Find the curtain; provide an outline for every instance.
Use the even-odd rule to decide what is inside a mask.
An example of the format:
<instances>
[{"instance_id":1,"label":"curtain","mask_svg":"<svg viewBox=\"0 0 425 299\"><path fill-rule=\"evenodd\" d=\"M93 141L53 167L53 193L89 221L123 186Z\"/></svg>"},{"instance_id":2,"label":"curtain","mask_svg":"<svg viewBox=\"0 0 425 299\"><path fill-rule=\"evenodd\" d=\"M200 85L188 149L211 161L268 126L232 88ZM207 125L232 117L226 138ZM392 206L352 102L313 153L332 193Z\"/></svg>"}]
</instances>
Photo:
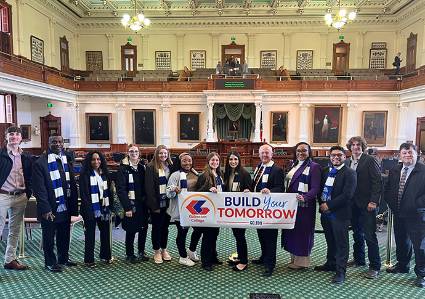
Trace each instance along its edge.
<instances>
[{"instance_id":1,"label":"curtain","mask_svg":"<svg viewBox=\"0 0 425 299\"><path fill-rule=\"evenodd\" d=\"M214 127L217 132L218 139L223 139L227 140L232 139L245 139L250 140L252 130L253 130L255 122L255 108L253 104L215 104L213 112ZM237 122L238 126L238 131L232 131L231 128L233 122Z\"/></svg>"}]
</instances>

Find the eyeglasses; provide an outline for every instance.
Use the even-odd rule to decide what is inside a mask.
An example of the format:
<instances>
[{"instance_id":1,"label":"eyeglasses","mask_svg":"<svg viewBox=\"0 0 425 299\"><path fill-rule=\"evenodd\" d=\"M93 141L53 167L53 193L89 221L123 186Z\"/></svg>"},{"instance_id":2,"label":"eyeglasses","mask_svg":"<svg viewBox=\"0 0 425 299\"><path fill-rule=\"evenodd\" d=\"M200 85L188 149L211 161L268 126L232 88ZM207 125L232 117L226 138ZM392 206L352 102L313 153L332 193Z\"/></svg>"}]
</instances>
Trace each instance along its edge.
<instances>
[{"instance_id":1,"label":"eyeglasses","mask_svg":"<svg viewBox=\"0 0 425 299\"><path fill-rule=\"evenodd\" d=\"M340 153L338 154L331 154L330 157L333 158L337 157L340 158L344 156L344 154Z\"/></svg>"}]
</instances>

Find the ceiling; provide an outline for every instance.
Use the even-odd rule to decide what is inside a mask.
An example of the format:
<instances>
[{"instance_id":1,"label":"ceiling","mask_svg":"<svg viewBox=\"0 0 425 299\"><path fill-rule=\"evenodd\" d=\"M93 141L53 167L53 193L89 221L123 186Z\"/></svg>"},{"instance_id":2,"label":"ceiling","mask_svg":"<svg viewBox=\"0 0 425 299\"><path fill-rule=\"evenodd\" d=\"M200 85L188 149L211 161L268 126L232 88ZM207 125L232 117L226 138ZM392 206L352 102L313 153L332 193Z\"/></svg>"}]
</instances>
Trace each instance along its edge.
<instances>
[{"instance_id":1,"label":"ceiling","mask_svg":"<svg viewBox=\"0 0 425 299\"><path fill-rule=\"evenodd\" d=\"M338 0L136 0L137 12L142 11L147 17L155 19L170 18L195 18L203 17L207 18L248 16L255 17L280 16L298 17L302 16L309 17L323 16L327 9L338 6ZM76 16L85 20L102 18L106 18L110 19L119 18L125 13L129 13L134 14L134 0L54 0L56 1ZM394 16L401 12L408 9L413 4L424 0L341 0L341 7L348 8L357 9L358 16L366 18L376 18L384 16Z\"/></svg>"}]
</instances>

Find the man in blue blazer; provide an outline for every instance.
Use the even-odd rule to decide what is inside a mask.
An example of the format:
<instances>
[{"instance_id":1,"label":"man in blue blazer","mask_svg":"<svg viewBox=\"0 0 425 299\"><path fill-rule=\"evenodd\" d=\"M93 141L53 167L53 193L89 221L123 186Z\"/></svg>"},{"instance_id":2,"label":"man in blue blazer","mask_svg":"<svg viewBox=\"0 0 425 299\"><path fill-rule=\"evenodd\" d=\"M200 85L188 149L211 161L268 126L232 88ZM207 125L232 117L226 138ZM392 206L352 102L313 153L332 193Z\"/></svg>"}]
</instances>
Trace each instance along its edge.
<instances>
[{"instance_id":1,"label":"man in blue blazer","mask_svg":"<svg viewBox=\"0 0 425 299\"><path fill-rule=\"evenodd\" d=\"M414 270L417 277L415 285L422 288L425 287L425 165L419 161L416 146L410 143L402 143L400 147L399 157L402 163L391 170L384 191L384 198L387 203L394 214L394 233L395 237L397 262L394 266L387 269L387 273L408 273L412 254L412 246L415 254L415 266Z\"/></svg>"},{"instance_id":2,"label":"man in blue blazer","mask_svg":"<svg viewBox=\"0 0 425 299\"><path fill-rule=\"evenodd\" d=\"M332 282L339 284L344 283L349 251L349 244L348 229L351 217L352 199L356 188L357 180L356 172L352 169L345 166L344 162L346 159L345 150L340 146L333 146L330 150L330 155L331 167L324 169L322 179L322 192L319 198L321 217L321 223L324 230L327 246L327 259L325 264L314 268L315 271L323 271L336 272Z\"/></svg>"}]
</instances>

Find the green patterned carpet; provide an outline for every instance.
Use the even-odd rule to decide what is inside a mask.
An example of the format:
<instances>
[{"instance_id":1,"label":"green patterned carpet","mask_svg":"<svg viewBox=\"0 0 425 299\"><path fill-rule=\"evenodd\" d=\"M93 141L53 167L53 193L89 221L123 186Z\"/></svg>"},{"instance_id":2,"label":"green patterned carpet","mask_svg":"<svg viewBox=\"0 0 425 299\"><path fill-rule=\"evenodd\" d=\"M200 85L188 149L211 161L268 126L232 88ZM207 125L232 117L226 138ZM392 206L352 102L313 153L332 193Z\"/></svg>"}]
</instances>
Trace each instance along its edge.
<instances>
[{"instance_id":1,"label":"green patterned carpet","mask_svg":"<svg viewBox=\"0 0 425 299\"><path fill-rule=\"evenodd\" d=\"M272 293L279 294L285 298L425 298L425 291L413 286L415 274L394 275L383 272L378 280L368 280L362 277L362 273L367 268L349 269L346 283L338 287L330 283L332 273L317 273L312 270L296 271L285 268L290 255L278 249L278 266L272 278L263 278L261 274L263 269L259 266L249 265L249 270L239 273L234 272L225 264L216 267L213 272L207 272L201 269L199 264L191 268L178 264L178 256L175 241L176 230L173 225L170 230L170 251L173 257L172 262L156 265L151 261L134 265L127 264L124 260L124 243L114 238L113 254L118 260L112 265L99 264L93 270L80 266L66 269L64 273L51 273L44 270L43 256L39 248L40 232L34 229L33 240L26 242L26 253L32 257L22 260L31 266L31 270L22 272L0 269L0 298L202 298L249 298L249 293ZM220 259L225 261L230 253L235 252L235 242L230 229L222 229L220 233L218 251ZM83 235L82 226L78 225L74 231L71 252L72 259L81 263L83 257ZM316 241L312 258L313 266L324 262L326 247L323 234L316 234ZM259 246L255 230L247 230L250 258L259 256ZM5 244L3 240L0 244L0 251L3 256ZM114 235L122 235L122 231L114 231ZM384 248L382 247L380 256L384 257ZM147 251L151 250L150 240Z\"/></svg>"}]
</instances>

